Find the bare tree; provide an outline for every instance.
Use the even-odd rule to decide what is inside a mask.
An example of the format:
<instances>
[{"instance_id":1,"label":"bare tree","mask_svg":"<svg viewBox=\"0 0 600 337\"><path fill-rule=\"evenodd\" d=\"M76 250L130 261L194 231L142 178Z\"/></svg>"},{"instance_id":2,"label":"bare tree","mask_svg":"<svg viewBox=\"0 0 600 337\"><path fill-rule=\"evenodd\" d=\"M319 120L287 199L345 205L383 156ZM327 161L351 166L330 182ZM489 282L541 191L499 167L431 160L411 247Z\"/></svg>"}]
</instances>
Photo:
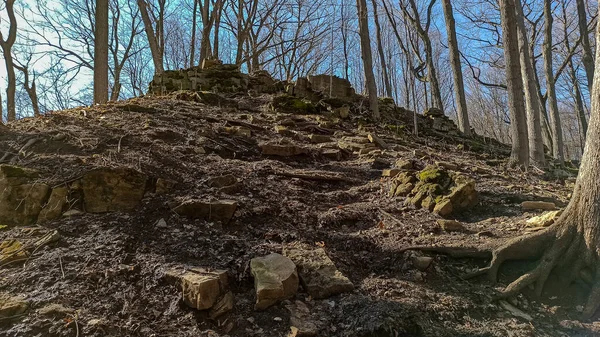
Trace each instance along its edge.
<instances>
[{"instance_id":1,"label":"bare tree","mask_svg":"<svg viewBox=\"0 0 600 337\"><path fill-rule=\"evenodd\" d=\"M508 95L511 126L512 144L511 160L516 164L525 167L529 166L529 150L525 109L523 97L523 86L519 56L516 15L515 0L501 0L500 4L504 51L506 68L506 81L508 89Z\"/></svg>"},{"instance_id":2,"label":"bare tree","mask_svg":"<svg viewBox=\"0 0 600 337\"><path fill-rule=\"evenodd\" d=\"M553 18L551 4L551 0L544 0L545 33L543 50L544 62L544 67L546 79L547 98L549 110L550 126L552 132L553 148L553 157L561 163L564 163L564 150L563 137L556 93L556 87L553 67L552 38Z\"/></svg>"},{"instance_id":3,"label":"bare tree","mask_svg":"<svg viewBox=\"0 0 600 337\"><path fill-rule=\"evenodd\" d=\"M455 95L457 102L457 113L459 128L467 137L471 134L466 99L464 88L464 84L458 44L456 33L455 22L452 6L450 0L442 0L447 31L448 39L448 45L450 49L450 61L453 71L454 87Z\"/></svg>"},{"instance_id":4,"label":"bare tree","mask_svg":"<svg viewBox=\"0 0 600 337\"><path fill-rule=\"evenodd\" d=\"M5 9L9 20L9 31L6 39L0 30L0 46L2 49L4 59L7 72L7 78L8 82L7 89L7 121L14 121L16 118L15 98L16 86L16 77L13 56L11 50L16 40L17 32L17 23L14 8L15 0L4 0Z\"/></svg>"},{"instance_id":5,"label":"bare tree","mask_svg":"<svg viewBox=\"0 0 600 337\"><path fill-rule=\"evenodd\" d=\"M380 62L382 73L382 77L384 85L385 90L387 97L393 97L391 84L386 63L385 55L382 43L381 30L381 26L379 22L379 16L377 8L377 0L372 0L372 3L374 15L374 20L376 31L376 38L377 46Z\"/></svg>"},{"instance_id":6,"label":"bare tree","mask_svg":"<svg viewBox=\"0 0 600 337\"><path fill-rule=\"evenodd\" d=\"M368 23L367 5L366 0L357 0L357 5L359 21L359 31L361 43L361 49L364 68L371 111L374 119L378 120L380 116L378 104L377 90L375 77L373 71L373 65L371 48Z\"/></svg>"},{"instance_id":7,"label":"bare tree","mask_svg":"<svg viewBox=\"0 0 600 337\"><path fill-rule=\"evenodd\" d=\"M109 0L96 0L95 16L94 49L94 104L105 103L108 101L108 74L109 22Z\"/></svg>"},{"instance_id":8,"label":"bare tree","mask_svg":"<svg viewBox=\"0 0 600 337\"><path fill-rule=\"evenodd\" d=\"M582 60L584 65L589 90L592 91L592 87L594 75L594 62L592 54L592 50L589 38L587 22L587 14L584 0L576 0L577 9L578 17L578 24L583 52L583 56Z\"/></svg>"},{"instance_id":9,"label":"bare tree","mask_svg":"<svg viewBox=\"0 0 600 337\"><path fill-rule=\"evenodd\" d=\"M152 20L150 16L149 6L146 0L137 0L137 4L139 8L150 48L155 69L155 74L162 74L164 70L163 60L164 56L164 33L163 29L164 25L164 20L165 0L159 0L159 17L156 21L156 31L155 31Z\"/></svg>"}]
</instances>

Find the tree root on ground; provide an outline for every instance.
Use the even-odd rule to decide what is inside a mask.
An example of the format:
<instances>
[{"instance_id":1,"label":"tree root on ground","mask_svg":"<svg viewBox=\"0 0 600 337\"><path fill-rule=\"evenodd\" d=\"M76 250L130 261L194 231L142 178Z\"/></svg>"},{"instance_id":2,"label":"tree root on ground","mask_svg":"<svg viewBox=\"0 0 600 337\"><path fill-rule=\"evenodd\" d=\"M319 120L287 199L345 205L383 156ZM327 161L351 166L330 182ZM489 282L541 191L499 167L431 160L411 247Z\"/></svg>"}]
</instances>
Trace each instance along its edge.
<instances>
[{"instance_id":1,"label":"tree root on ground","mask_svg":"<svg viewBox=\"0 0 600 337\"><path fill-rule=\"evenodd\" d=\"M510 260L538 260L537 266L512 282L495 298L499 300L512 297L528 286L533 285L536 296L540 297L545 284L552 272L556 273L561 283L566 286L580 277L591 281L591 290L583 312L583 319L590 319L600 306L600 268L596 267L599 260L595 248L590 246L581 227L572 225L565 217L551 226L543 230L527 235L511 239L502 245L492 250L476 248L419 246L404 248L401 252L409 250L418 250L446 254L454 257L487 258L492 257L490 265L468 274L462 276L463 280L485 275L493 283L497 282L499 269L503 262ZM587 273L588 277L582 277ZM589 278L590 270L592 274Z\"/></svg>"}]
</instances>

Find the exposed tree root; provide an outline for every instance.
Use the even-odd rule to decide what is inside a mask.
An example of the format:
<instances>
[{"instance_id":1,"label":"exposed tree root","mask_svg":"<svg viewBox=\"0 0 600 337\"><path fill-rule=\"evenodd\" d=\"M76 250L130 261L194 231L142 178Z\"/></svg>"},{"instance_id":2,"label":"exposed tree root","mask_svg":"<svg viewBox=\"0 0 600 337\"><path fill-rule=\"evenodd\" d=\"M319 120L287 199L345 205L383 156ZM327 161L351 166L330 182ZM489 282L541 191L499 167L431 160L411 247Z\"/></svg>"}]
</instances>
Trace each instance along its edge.
<instances>
[{"instance_id":1,"label":"exposed tree root","mask_svg":"<svg viewBox=\"0 0 600 337\"><path fill-rule=\"evenodd\" d=\"M591 284L591 290L583 312L583 319L590 319L600 307L600 268L595 267L599 260L596 250L588 245L581 226L572 225L574 218L566 216L560 219L553 225L541 231L512 239L491 251L479 248L415 246L402 249L402 252L409 250L416 250L440 253L456 257L487 258L492 257L489 266L462 276L463 280L485 275L493 283L497 282L499 269L503 262L510 260L538 260L538 265L509 284L495 299L499 300L515 296L526 287L533 286L536 297L541 295L544 287L551 273L555 273L559 277L559 281L566 286L576 280L582 278Z\"/></svg>"}]
</instances>

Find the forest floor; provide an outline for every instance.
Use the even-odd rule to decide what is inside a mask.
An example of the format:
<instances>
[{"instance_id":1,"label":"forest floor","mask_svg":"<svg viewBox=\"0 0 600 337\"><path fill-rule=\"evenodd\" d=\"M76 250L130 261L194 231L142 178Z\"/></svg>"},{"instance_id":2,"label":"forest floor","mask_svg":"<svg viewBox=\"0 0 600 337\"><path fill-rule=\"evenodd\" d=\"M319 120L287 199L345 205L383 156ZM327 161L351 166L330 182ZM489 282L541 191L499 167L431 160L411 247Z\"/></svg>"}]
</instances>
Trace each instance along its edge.
<instances>
[{"instance_id":1,"label":"forest floor","mask_svg":"<svg viewBox=\"0 0 600 337\"><path fill-rule=\"evenodd\" d=\"M270 96L232 98L227 106L218 107L172 97L145 98L50 113L44 116L11 123L7 132L0 135L0 153L17 151L31 139L38 140L12 162L41 171L43 180L52 186L76 178L94 167L132 167L148 175L178 182L170 194L146 194L138 211L128 213L85 214L59 219L39 227L1 228L0 239L25 238L58 230L60 241L41 248L24 262L0 266L0 292L26 297L30 308L26 314L0 322L0 336L288 336L290 315L282 302L263 311L254 311L255 292L248 262L254 257L282 251L285 244L297 241L324 248L339 270L351 280L356 290L321 300L312 299L301 289L295 298L306 303L322 336L600 336L600 322L578 322L585 291L548 290L540 300L524 294L504 305L492 300L499 290L532 265L508 263L501 269L499 285L493 285L483 278L464 281L460 276L485 265L489 260L464 258L404 249L415 245L474 247L492 247L531 230L524 221L540 212L523 212L520 203L529 200L551 201L564 208L572 186L538 171L523 172L505 168L507 147L432 132L416 137L409 132L395 133L383 125L358 125L356 120L334 120L323 116L282 114L269 109ZM390 180L382 177L382 169L393 167L397 159L413 160L416 171L436 162L448 163L475 180L480 197L477 205L455 216L465 227L461 230L447 233L437 224L438 216L426 210L405 206L403 198L388 197ZM234 310L217 320L210 320L205 313L183 305L180 291L164 280L165 271L178 264L227 269L235 298ZM224 224L189 219L175 214L170 206L174 199L191 197L236 200L239 206L231 222ZM339 149L337 142L347 137L366 139L366 133L378 133L391 147L361 155ZM266 141L303 146L304 154L286 157L262 155L260 145ZM234 189L210 187L208 179L229 174L238 178ZM421 271L413 263L415 256L433 256L432 265ZM330 135L332 141L317 145L309 140L311 134ZM287 130L273 128L279 124L288 125ZM238 126L252 134L240 133Z\"/></svg>"}]
</instances>

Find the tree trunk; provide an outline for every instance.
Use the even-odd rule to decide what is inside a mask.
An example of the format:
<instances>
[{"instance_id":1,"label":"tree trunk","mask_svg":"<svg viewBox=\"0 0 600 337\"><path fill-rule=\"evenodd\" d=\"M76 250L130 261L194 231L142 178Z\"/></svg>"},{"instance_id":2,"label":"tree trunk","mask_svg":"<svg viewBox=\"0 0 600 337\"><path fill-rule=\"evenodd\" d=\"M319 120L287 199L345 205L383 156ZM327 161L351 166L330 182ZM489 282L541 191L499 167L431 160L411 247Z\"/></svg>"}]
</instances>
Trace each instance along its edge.
<instances>
[{"instance_id":1,"label":"tree trunk","mask_svg":"<svg viewBox=\"0 0 600 337\"><path fill-rule=\"evenodd\" d=\"M594 61L592 55L592 50L590 42L589 37L587 26L587 15L584 0L576 0L578 16L578 26L581 38L581 42L583 51L583 55L582 59L584 66L588 83L588 87L590 92L592 91L592 87L594 75Z\"/></svg>"},{"instance_id":2,"label":"tree trunk","mask_svg":"<svg viewBox=\"0 0 600 337\"><path fill-rule=\"evenodd\" d=\"M448 37L449 53L450 62L453 70L454 88L457 104L457 113L459 128L466 136L470 136L471 132L470 127L465 93L464 88L464 83L462 73L462 69L457 38L456 34L455 23L452 6L450 0L442 0L443 7Z\"/></svg>"},{"instance_id":3,"label":"tree trunk","mask_svg":"<svg viewBox=\"0 0 600 337\"><path fill-rule=\"evenodd\" d=\"M551 0L544 0L544 15L546 23L545 26L545 36L543 49L544 65L546 80L548 106L549 110L550 127L552 132L553 148L553 157L558 160L561 164L564 162L563 141L562 129L558 107L556 92L553 69L552 50L552 32L553 20L551 6Z\"/></svg>"},{"instance_id":4,"label":"tree trunk","mask_svg":"<svg viewBox=\"0 0 600 337\"><path fill-rule=\"evenodd\" d=\"M193 10L192 27L190 46L190 52L189 67L193 67L195 64L195 48L196 42L197 20L198 0L193 0L194 2Z\"/></svg>"},{"instance_id":5,"label":"tree trunk","mask_svg":"<svg viewBox=\"0 0 600 337\"><path fill-rule=\"evenodd\" d=\"M344 78L349 81L349 62L348 41L348 29L347 25L348 25L347 21L345 18L345 7L344 0L342 0L340 8L341 8L341 31L343 48L344 62Z\"/></svg>"},{"instance_id":6,"label":"tree trunk","mask_svg":"<svg viewBox=\"0 0 600 337\"><path fill-rule=\"evenodd\" d=\"M377 7L377 0L372 0L372 4L374 13L374 20L376 31L376 39L382 72L382 77L387 97L393 97L391 84L386 64L385 55L382 43L381 29L378 16Z\"/></svg>"},{"instance_id":7,"label":"tree trunk","mask_svg":"<svg viewBox=\"0 0 600 337\"><path fill-rule=\"evenodd\" d=\"M161 74L164 72L163 59L163 53L159 45L158 41L157 36L154 31L151 20L148 13L146 1L144 0L137 0L137 4L139 8L142 19L150 48L155 69L155 74Z\"/></svg>"},{"instance_id":8,"label":"tree trunk","mask_svg":"<svg viewBox=\"0 0 600 337\"><path fill-rule=\"evenodd\" d=\"M5 64L7 72L7 80L8 84L6 89L7 93L7 120L12 121L16 120L16 107L15 103L16 85L16 78L13 58L11 50L16 40L17 23L14 11L14 6L15 0L5 0L5 9L9 18L9 32L6 41L0 31L0 46L3 52L3 56L5 60Z\"/></svg>"},{"instance_id":9,"label":"tree trunk","mask_svg":"<svg viewBox=\"0 0 600 337\"><path fill-rule=\"evenodd\" d=\"M501 0L500 3L506 71L511 128L512 146L511 159L513 163L525 167L529 166L529 149L527 133L527 125L523 95L523 85L519 58L515 3L514 0Z\"/></svg>"},{"instance_id":10,"label":"tree trunk","mask_svg":"<svg viewBox=\"0 0 600 337\"><path fill-rule=\"evenodd\" d=\"M485 274L495 283L500 265L507 260L528 259L538 259L538 265L508 285L500 297L511 297L532 284L537 295L540 295L549 276L553 272L557 275L562 287L567 288L573 281L582 278L591 284L589 295L583 311L583 319L590 319L600 306L600 163L598 159L600 155L600 85L594 85L591 94L591 115L585 148L578 176L570 203L557 221L547 229L528 235L512 239L492 252L492 260L489 266L467 276ZM600 47L596 54L595 72L600 71ZM597 25L597 33L600 37L600 25Z\"/></svg>"},{"instance_id":11,"label":"tree trunk","mask_svg":"<svg viewBox=\"0 0 600 337\"><path fill-rule=\"evenodd\" d=\"M537 95L537 90L534 77L534 71L529 51L529 43L524 21L524 17L521 0L515 0L516 15L517 23L521 70L522 79L524 87L528 132L530 158L536 165L545 166L544 140L543 140L541 124L542 113L540 108L541 104Z\"/></svg>"},{"instance_id":12,"label":"tree trunk","mask_svg":"<svg viewBox=\"0 0 600 337\"><path fill-rule=\"evenodd\" d=\"M108 73L109 69L108 64L108 42L109 36L108 0L96 0L95 17L94 48L94 104L100 104L108 102Z\"/></svg>"},{"instance_id":13,"label":"tree trunk","mask_svg":"<svg viewBox=\"0 0 600 337\"><path fill-rule=\"evenodd\" d=\"M375 77L373 71L373 67L372 56L368 23L368 17L366 0L357 0L357 5L359 21L359 32L360 36L362 57L365 77L366 79L366 87L367 87L371 111L374 119L379 120L380 116L378 105L377 89Z\"/></svg>"},{"instance_id":14,"label":"tree trunk","mask_svg":"<svg viewBox=\"0 0 600 337\"><path fill-rule=\"evenodd\" d=\"M15 68L22 72L24 77L23 84L25 90L29 96L34 114L36 117L40 115L39 101L37 95L37 91L35 81L35 77L31 83L30 81L29 74L29 70L27 66L23 64L23 66L15 64Z\"/></svg>"}]
</instances>

